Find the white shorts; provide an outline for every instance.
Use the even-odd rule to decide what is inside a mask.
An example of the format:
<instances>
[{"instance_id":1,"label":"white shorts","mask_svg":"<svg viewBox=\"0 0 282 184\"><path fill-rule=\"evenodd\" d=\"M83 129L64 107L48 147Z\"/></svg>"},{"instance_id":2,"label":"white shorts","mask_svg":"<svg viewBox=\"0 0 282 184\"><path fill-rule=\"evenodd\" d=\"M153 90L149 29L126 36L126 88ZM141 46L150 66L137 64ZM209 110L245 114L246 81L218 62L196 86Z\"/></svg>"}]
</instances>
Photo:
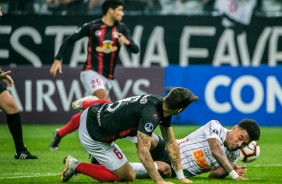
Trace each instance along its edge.
<instances>
[{"instance_id":1,"label":"white shorts","mask_svg":"<svg viewBox=\"0 0 282 184\"><path fill-rule=\"evenodd\" d=\"M86 121L88 112L87 108L82 114L80 118L79 134L79 138L81 143L87 152L92 156L101 164L111 171L117 170L118 169L122 167L127 162L127 158L126 157L118 146L114 142L110 143L101 142L93 140L90 136L87 130L86 125Z\"/></svg>"},{"instance_id":2,"label":"white shorts","mask_svg":"<svg viewBox=\"0 0 282 184\"><path fill-rule=\"evenodd\" d=\"M84 95L90 95L97 91L97 90L101 89L105 89L109 95L111 88L112 90L112 85L111 81L106 78L102 75L92 70L88 70L86 71L81 71L80 76L81 83L82 83L86 91L86 94Z\"/></svg>"}]
</instances>

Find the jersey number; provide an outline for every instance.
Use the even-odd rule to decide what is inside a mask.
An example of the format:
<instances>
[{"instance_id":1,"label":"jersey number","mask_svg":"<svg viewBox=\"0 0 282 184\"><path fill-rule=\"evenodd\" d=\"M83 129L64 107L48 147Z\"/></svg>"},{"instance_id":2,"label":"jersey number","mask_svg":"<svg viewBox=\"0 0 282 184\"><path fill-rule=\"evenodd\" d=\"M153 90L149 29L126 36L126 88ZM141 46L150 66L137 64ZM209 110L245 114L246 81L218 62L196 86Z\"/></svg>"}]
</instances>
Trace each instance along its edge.
<instances>
[{"instance_id":1,"label":"jersey number","mask_svg":"<svg viewBox=\"0 0 282 184\"><path fill-rule=\"evenodd\" d=\"M92 89L93 88L95 88L97 86L101 86L102 84L100 79L95 79L97 80L91 80Z\"/></svg>"},{"instance_id":2,"label":"jersey number","mask_svg":"<svg viewBox=\"0 0 282 184\"><path fill-rule=\"evenodd\" d=\"M208 164L207 165L207 160L205 159L203 150L200 149L195 151L194 150L193 155L194 157L196 162L202 171L208 171L210 170Z\"/></svg>"},{"instance_id":3,"label":"jersey number","mask_svg":"<svg viewBox=\"0 0 282 184\"><path fill-rule=\"evenodd\" d=\"M116 155L118 159L122 159L123 158L123 154L120 152L119 151L117 148L114 148L114 152Z\"/></svg>"}]
</instances>

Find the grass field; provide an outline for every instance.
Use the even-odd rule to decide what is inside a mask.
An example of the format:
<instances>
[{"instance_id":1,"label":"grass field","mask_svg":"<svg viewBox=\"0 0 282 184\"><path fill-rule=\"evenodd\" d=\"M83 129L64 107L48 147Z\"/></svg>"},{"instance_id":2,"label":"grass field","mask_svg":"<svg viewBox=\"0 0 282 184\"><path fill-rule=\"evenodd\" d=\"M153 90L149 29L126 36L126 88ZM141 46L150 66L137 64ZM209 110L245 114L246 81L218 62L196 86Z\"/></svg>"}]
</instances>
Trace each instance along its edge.
<instances>
[{"instance_id":1,"label":"grass field","mask_svg":"<svg viewBox=\"0 0 282 184\"><path fill-rule=\"evenodd\" d=\"M11 136L6 125L0 125L0 183L60 183L59 175L64 168L62 161L66 155L73 155L81 161L88 162L88 155L81 146L78 139L77 132L75 132L65 137L60 144L60 149L55 152L50 152L48 147L51 140L53 130L62 125L25 125L23 128L25 143L32 153L39 156L39 160L16 160L13 158L14 152L14 148ZM253 183L273 183L282 184L282 145L281 136L282 128L274 127L262 127L262 132L261 139L259 142L261 149L261 155L256 161L248 164L248 171L245 176L251 180L245 181L234 181L229 177L220 180L210 179L207 178L207 174L203 174L192 178L193 183L206 183L210 184L221 183L233 183L238 182L246 184ZM136 154L135 145L123 140L117 142L123 150L129 161L138 161ZM183 137L197 128L196 126L174 126L174 131L177 138ZM88 177L79 174L77 177L73 178L68 182L72 183L98 183L98 182ZM140 179L135 182L138 183L154 183L150 180ZM177 179L166 179L177 184Z\"/></svg>"}]
</instances>

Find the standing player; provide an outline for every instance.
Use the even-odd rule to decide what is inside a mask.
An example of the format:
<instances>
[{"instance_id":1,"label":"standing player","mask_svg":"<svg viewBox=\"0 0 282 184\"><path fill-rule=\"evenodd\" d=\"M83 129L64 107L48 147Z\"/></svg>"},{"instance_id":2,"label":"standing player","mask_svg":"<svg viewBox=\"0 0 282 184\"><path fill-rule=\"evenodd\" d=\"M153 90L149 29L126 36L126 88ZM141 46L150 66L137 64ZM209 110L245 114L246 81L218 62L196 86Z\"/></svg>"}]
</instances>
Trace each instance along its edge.
<instances>
[{"instance_id":1,"label":"standing player","mask_svg":"<svg viewBox=\"0 0 282 184\"><path fill-rule=\"evenodd\" d=\"M115 140L129 136L137 136L137 153L140 160L147 170L149 175L155 183L171 183L165 182L156 169L149 151L151 144L151 135L155 128L159 125L164 139L166 149L171 160L177 176L180 181L186 183L192 182L184 177L181 164L179 149L172 130L171 123L171 119L172 115L178 114L186 108L189 104L199 99L192 92L184 88L173 88L165 98L155 95L145 95L137 96L121 100L111 104L103 103L94 105L84 110L80 118L79 137L81 143L88 153L98 161L101 165L86 163L82 163L70 156L66 157L64 161L67 166L61 176L62 181L68 181L71 177L77 173L81 173L89 176L97 180L105 182L114 181L135 181L135 172L118 146L114 142ZM79 100L77 104L84 105L83 101Z\"/></svg>"},{"instance_id":2,"label":"standing player","mask_svg":"<svg viewBox=\"0 0 282 184\"><path fill-rule=\"evenodd\" d=\"M52 66L50 70L51 75L54 77L59 69L59 73L62 73L62 66L61 62L62 56L66 49L68 48L78 40L86 36L89 38L88 43L88 55L80 76L81 81L87 93L94 95L100 99L109 99L109 93L112 87L111 81L114 77L114 70L119 58L119 54L121 45L125 45L132 53L139 53L139 48L132 39L128 28L125 24L121 22L124 12L123 8L124 4L121 0L106 0L102 5L103 16L102 18L85 24L81 27L72 35L65 40L61 46ZM56 130L54 134L54 138L50 146L50 150L56 150L62 137L78 129L79 123L80 113L74 115L68 123L64 127L59 130Z\"/></svg>"},{"instance_id":3,"label":"standing player","mask_svg":"<svg viewBox=\"0 0 282 184\"><path fill-rule=\"evenodd\" d=\"M20 116L18 107L16 102L12 96L6 88L6 87L5 84L12 88L14 83L12 79L9 75L10 71L5 72L0 69L0 109L6 114L7 118L7 123L11 134L13 138L16 149L16 152L14 158L17 159L37 159L38 157L33 155L28 151L23 142L22 128ZM6 83L4 84L2 82Z\"/></svg>"},{"instance_id":4,"label":"standing player","mask_svg":"<svg viewBox=\"0 0 282 184\"><path fill-rule=\"evenodd\" d=\"M224 178L229 174L234 180L245 180L246 178L242 177L246 171L246 166L239 166L234 163L239 159L240 149L248 145L252 140L259 140L260 136L260 129L255 121L248 119L244 119L239 124L234 126L231 130L228 130L221 125L218 121L214 120L209 122L183 139L177 140L180 150L181 160L185 176L189 177L201 174L206 172L210 172L209 178ZM164 142L160 136L154 134L152 135L151 152L150 150L153 159L156 163L160 173L168 177L176 177L171 167L171 163L168 157L167 151L165 149ZM143 178L148 176L144 167L139 163L131 163L138 177Z\"/></svg>"}]
</instances>

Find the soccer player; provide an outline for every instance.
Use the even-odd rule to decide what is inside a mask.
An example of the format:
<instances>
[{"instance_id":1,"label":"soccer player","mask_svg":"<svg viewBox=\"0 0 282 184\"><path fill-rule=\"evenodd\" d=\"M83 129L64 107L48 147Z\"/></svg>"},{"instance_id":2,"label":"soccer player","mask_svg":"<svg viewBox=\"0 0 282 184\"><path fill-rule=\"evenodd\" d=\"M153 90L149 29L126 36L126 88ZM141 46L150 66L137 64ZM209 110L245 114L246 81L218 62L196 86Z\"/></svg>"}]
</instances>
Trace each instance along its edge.
<instances>
[{"instance_id":1,"label":"soccer player","mask_svg":"<svg viewBox=\"0 0 282 184\"><path fill-rule=\"evenodd\" d=\"M179 148L175 139L171 126L171 119L172 115L178 114L186 108L191 103L199 99L190 90L183 88L173 88L167 96L163 97L155 95L144 95L132 97L117 101L111 104L103 103L93 105L83 111L80 119L79 134L79 138L81 143L87 152L98 161L101 165L80 162L71 156L66 157L64 161L66 167L64 171L61 175L61 180L66 182L75 174L80 173L91 177L102 182L119 181L135 181L135 173L122 151L114 142L115 140L129 136L137 136L137 153L140 160L143 164L152 180L156 183L171 183L165 182L156 169L149 151L151 144L151 135L155 128L159 125L163 136L168 155L172 161L172 165L175 170L176 175L181 182L187 183L192 182L184 177L181 164L179 152ZM74 104L81 104L82 107L86 101L78 100L79 103L75 102Z\"/></svg>"},{"instance_id":2,"label":"soccer player","mask_svg":"<svg viewBox=\"0 0 282 184\"><path fill-rule=\"evenodd\" d=\"M54 63L51 67L50 72L53 77L55 77L57 72L62 73L62 67L61 60L64 52L73 44L78 40L84 37L88 36L88 53L86 61L80 75L81 81L87 93L94 95L100 99L109 99L109 93L112 87L111 81L114 77L114 73L115 67L119 59L119 54L121 45L125 45L132 53L139 53L139 48L132 39L128 27L123 23L121 21L124 14L124 3L120 0L106 0L102 5L103 17L85 24L76 30L74 34L65 39L60 48L58 53L55 57ZM56 150L62 137L78 129L79 125L80 113L76 113L71 119L63 128L55 130L53 140L50 145L50 150Z\"/></svg>"},{"instance_id":3,"label":"soccer player","mask_svg":"<svg viewBox=\"0 0 282 184\"><path fill-rule=\"evenodd\" d=\"M8 74L12 72L11 71L7 71L5 72L0 69L0 109L6 114L8 127L13 138L16 150L16 152L14 158L17 159L37 159L38 157L31 154L27 149L23 142L22 128L20 116L18 107L16 102L12 96L6 88L6 85L10 87L12 87L14 83L12 78Z\"/></svg>"},{"instance_id":4,"label":"soccer player","mask_svg":"<svg viewBox=\"0 0 282 184\"><path fill-rule=\"evenodd\" d=\"M212 120L197 130L193 132L184 138L177 141L180 148L180 152L182 165L185 176L189 177L201 174L201 173L210 172L209 177L212 178L224 178L229 175L236 180L246 180L243 176L246 171L246 166L239 166L235 163L239 157L240 149L248 145L252 140L259 140L260 136L260 129L258 125L254 120L248 119L244 119L236 125L230 130L228 130L221 125L218 121ZM175 177L175 173L171 167L171 163L168 157L167 151L165 150L164 141L160 136L153 134L152 137L151 149L150 153L157 166L160 173L168 177ZM137 178L144 178L148 177L145 168L139 163L131 163L136 172Z\"/></svg>"}]
</instances>

